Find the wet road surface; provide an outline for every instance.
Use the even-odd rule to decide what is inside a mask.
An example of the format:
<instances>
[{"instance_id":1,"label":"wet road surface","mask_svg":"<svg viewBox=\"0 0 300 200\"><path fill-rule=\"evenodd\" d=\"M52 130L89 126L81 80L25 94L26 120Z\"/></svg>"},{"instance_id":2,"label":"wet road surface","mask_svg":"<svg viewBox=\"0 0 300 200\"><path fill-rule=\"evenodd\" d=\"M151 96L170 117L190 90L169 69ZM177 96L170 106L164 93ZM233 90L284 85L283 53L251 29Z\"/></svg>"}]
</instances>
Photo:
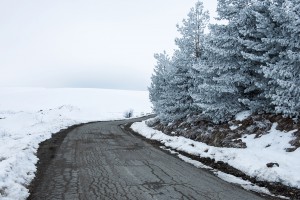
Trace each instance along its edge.
<instances>
[{"instance_id":1,"label":"wet road surface","mask_svg":"<svg viewBox=\"0 0 300 200\"><path fill-rule=\"evenodd\" d=\"M78 127L70 131L64 139L40 180L40 181L28 199L51 200L57 200L61 199L72 200L78 199L87 200L101 199L132 200L150 200L157 199L164 200L187 199L208 200L212 199L217 200L248 200L262 199L261 197L221 180L207 172L182 161L178 158L150 144L133 134L122 130L119 125L129 122L127 121L112 121L110 122L101 122L86 124Z\"/></svg>"}]
</instances>

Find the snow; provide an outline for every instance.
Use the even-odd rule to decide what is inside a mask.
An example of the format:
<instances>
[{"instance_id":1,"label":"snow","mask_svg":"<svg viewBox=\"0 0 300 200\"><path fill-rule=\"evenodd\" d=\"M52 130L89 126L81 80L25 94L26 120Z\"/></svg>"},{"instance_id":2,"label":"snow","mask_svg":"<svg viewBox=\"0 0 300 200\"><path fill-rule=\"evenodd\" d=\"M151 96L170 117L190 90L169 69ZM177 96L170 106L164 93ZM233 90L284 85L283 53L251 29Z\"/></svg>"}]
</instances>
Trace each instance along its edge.
<instances>
[{"instance_id":1,"label":"snow","mask_svg":"<svg viewBox=\"0 0 300 200\"><path fill-rule=\"evenodd\" d=\"M251 183L251 182L244 180L238 177L218 171L214 173L218 176L218 177L227 182L234 183L232 184L237 184L243 187L244 189L254 191L260 193L269 194L267 195L272 195L269 191L269 190L263 187L260 187Z\"/></svg>"},{"instance_id":2,"label":"snow","mask_svg":"<svg viewBox=\"0 0 300 200\"><path fill-rule=\"evenodd\" d=\"M238 128L240 126L232 125L228 128L230 128L230 130L234 130Z\"/></svg>"},{"instance_id":3,"label":"snow","mask_svg":"<svg viewBox=\"0 0 300 200\"><path fill-rule=\"evenodd\" d=\"M242 121L246 119L250 116L251 116L251 111L247 110L248 111L243 111L236 114L235 116L235 120L240 121Z\"/></svg>"},{"instance_id":4,"label":"snow","mask_svg":"<svg viewBox=\"0 0 300 200\"><path fill-rule=\"evenodd\" d=\"M208 166L207 166L200 162L187 157L182 155L179 153L171 149L169 149L163 146L159 147L167 151L168 151L172 154L176 154L180 159L188 163L193 165L198 168L209 170L211 171L217 176L221 179L227 182L239 185L244 189L252 191L269 195L274 196L276 195L271 194L269 190L267 188L261 187L251 183L250 181L247 181L240 178L214 169ZM281 196L279 197L285 199L287 197Z\"/></svg>"},{"instance_id":5,"label":"snow","mask_svg":"<svg viewBox=\"0 0 300 200\"><path fill-rule=\"evenodd\" d=\"M243 149L235 148L225 148L210 146L204 143L195 141L179 136L170 136L147 126L145 121L134 123L131 128L148 139L159 141L167 147L180 151L183 151L193 155L210 158L227 163L237 169L252 177L255 177L259 180L273 182L280 182L288 186L300 188L300 175L299 171L300 167L300 155L300 148L293 152L286 152L285 149L292 147L288 142L294 139L293 133L297 130L286 132L280 131L276 129L277 124L275 122L269 132L256 139L254 135L244 135L241 139L246 143L247 148ZM279 167L268 168L266 164L271 162L278 163Z\"/></svg>"},{"instance_id":6,"label":"snow","mask_svg":"<svg viewBox=\"0 0 300 200\"><path fill-rule=\"evenodd\" d=\"M66 89L22 88L0 88L0 186L0 199L7 200L19 200L26 199L29 195L26 187L34 177L36 169L35 165L38 161L36 155L39 143L51 137L52 134L57 132L62 129L75 124L96 121L123 119L124 112L133 108L135 117L146 114L151 112L151 105L146 91L129 91L115 90L93 89Z\"/></svg>"},{"instance_id":7,"label":"snow","mask_svg":"<svg viewBox=\"0 0 300 200\"><path fill-rule=\"evenodd\" d=\"M159 147L167 151L168 151L172 154L176 154L180 159L188 163L193 165L198 168L207 169L211 170L214 169L210 167L205 165L202 163L198 161L192 159L183 155L182 155L175 151L171 149L166 148L163 146Z\"/></svg>"},{"instance_id":8,"label":"snow","mask_svg":"<svg viewBox=\"0 0 300 200\"><path fill-rule=\"evenodd\" d=\"M192 159L182 155L178 155L178 157L182 160L195 166L198 168L207 169L212 169L211 167L207 166L200 162L195 160L192 160Z\"/></svg>"},{"instance_id":9,"label":"snow","mask_svg":"<svg viewBox=\"0 0 300 200\"><path fill-rule=\"evenodd\" d=\"M253 184L249 181L244 180L240 178L214 169L208 166L207 166L200 162L187 157L171 149L169 149L163 146L159 147L167 151L168 151L172 154L176 154L180 159L188 163L193 165L198 168L210 170L211 171L217 176L221 179L227 182L239 185L245 189L247 190L254 191L259 193L263 193L268 195L272 195L269 190L263 187L259 187L259 186Z\"/></svg>"}]
</instances>

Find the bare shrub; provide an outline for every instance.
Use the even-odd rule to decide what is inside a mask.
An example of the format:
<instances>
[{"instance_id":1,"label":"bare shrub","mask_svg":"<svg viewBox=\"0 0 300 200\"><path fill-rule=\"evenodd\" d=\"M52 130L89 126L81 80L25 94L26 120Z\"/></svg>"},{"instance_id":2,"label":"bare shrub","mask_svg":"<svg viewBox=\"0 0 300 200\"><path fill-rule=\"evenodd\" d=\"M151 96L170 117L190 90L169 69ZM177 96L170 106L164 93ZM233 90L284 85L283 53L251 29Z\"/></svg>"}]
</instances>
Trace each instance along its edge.
<instances>
[{"instance_id":1,"label":"bare shrub","mask_svg":"<svg viewBox=\"0 0 300 200\"><path fill-rule=\"evenodd\" d=\"M125 118L129 118L133 117L133 109L129 109L131 110L128 110L124 112L124 116Z\"/></svg>"}]
</instances>

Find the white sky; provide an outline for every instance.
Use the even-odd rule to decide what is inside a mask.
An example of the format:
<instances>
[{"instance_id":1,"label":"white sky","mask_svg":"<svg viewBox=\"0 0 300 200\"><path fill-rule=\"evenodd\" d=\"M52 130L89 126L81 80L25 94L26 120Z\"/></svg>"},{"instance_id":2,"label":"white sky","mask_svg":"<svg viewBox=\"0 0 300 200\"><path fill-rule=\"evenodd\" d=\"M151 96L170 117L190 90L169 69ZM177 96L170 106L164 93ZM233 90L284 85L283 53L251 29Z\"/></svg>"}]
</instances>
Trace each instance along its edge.
<instances>
[{"instance_id":1,"label":"white sky","mask_svg":"<svg viewBox=\"0 0 300 200\"><path fill-rule=\"evenodd\" d=\"M177 35L176 24L182 21L196 1L191 0L58 0L0 0L0 86L25 86L48 87L91 87L145 90L150 84L150 79L155 62L153 54L165 51L172 53L175 47L174 40ZM216 0L203 0L205 6L210 12L215 17Z\"/></svg>"}]
</instances>

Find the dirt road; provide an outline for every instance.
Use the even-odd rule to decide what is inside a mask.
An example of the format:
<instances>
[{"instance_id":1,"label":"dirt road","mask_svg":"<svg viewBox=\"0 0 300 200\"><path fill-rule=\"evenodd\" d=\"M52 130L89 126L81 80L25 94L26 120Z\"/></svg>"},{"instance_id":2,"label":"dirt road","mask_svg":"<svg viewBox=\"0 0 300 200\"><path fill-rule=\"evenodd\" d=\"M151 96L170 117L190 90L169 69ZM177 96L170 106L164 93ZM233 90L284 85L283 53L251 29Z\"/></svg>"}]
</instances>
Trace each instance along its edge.
<instances>
[{"instance_id":1,"label":"dirt road","mask_svg":"<svg viewBox=\"0 0 300 200\"><path fill-rule=\"evenodd\" d=\"M127 200L180 199L194 199L203 200L210 199L227 200L241 199L246 200L263 199L255 194L246 191L238 187L225 182L205 171L197 168L180 160L176 157L150 144L130 133L121 129L119 125L129 122L127 121L113 121L111 122L100 122L87 124L80 126L74 128L52 138L52 142L41 145L45 152L41 155L50 157L42 162L37 178L31 188L31 196L27 199L52 200L66 199L71 200L80 199L84 200L105 199ZM49 156L49 151L54 153Z\"/></svg>"}]
</instances>

